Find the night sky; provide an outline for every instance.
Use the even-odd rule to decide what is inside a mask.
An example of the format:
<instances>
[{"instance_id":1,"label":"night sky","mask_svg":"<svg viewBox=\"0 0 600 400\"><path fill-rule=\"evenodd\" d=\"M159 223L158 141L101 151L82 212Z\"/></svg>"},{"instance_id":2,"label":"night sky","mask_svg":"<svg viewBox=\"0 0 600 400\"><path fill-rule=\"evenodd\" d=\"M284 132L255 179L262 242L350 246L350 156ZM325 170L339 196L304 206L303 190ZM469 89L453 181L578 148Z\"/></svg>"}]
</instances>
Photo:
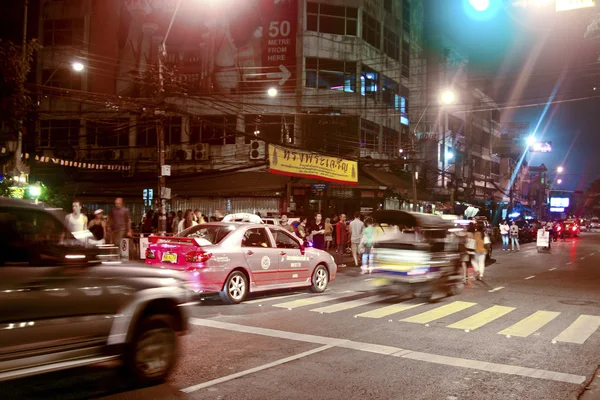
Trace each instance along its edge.
<instances>
[{"instance_id":1,"label":"night sky","mask_svg":"<svg viewBox=\"0 0 600 400\"><path fill-rule=\"evenodd\" d=\"M559 165L564 165L563 183L558 187L568 190L585 190L591 181L600 177L600 164L598 156L600 152L600 65L595 63L600 54L600 39L584 39L584 34L593 17L600 12L600 8L557 13L551 7L547 10L514 8L509 1L490 0L492 6L484 13L475 13L466 0L425 0L434 5L433 24L460 46L469 54L470 82L476 86L490 78L494 84L488 92L503 106L521 106L527 104L543 104L535 107L510 109L502 111L502 121L530 122L530 131L540 139L553 142L553 154L531 154L528 158L531 165L545 164L549 169L555 169ZM564 103L545 106L554 91L554 101L570 101Z\"/></svg>"}]
</instances>

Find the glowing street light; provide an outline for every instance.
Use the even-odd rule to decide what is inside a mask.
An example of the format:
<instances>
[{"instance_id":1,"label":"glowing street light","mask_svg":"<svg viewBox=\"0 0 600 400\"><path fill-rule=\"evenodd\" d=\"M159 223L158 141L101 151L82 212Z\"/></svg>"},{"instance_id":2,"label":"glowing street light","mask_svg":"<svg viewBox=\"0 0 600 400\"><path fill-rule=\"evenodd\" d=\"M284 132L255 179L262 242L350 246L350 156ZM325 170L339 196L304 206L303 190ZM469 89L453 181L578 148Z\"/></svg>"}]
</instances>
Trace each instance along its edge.
<instances>
[{"instance_id":1,"label":"glowing street light","mask_svg":"<svg viewBox=\"0 0 600 400\"><path fill-rule=\"evenodd\" d=\"M446 155L446 160L452 160L454 156L455 155L451 152L447 152Z\"/></svg>"},{"instance_id":2,"label":"glowing street light","mask_svg":"<svg viewBox=\"0 0 600 400\"><path fill-rule=\"evenodd\" d=\"M557 182L557 184L561 184L562 183L562 179L558 179Z\"/></svg>"},{"instance_id":3,"label":"glowing street light","mask_svg":"<svg viewBox=\"0 0 600 400\"><path fill-rule=\"evenodd\" d=\"M451 90L446 90L444 91L443 91L440 98L442 103L447 105L455 103L456 99L456 94Z\"/></svg>"},{"instance_id":4,"label":"glowing street light","mask_svg":"<svg viewBox=\"0 0 600 400\"><path fill-rule=\"evenodd\" d=\"M84 66L82 63L78 62L75 62L71 64L74 71L79 72L83 71L85 67Z\"/></svg>"},{"instance_id":5,"label":"glowing street light","mask_svg":"<svg viewBox=\"0 0 600 400\"><path fill-rule=\"evenodd\" d=\"M557 169L557 173L562 173L564 170L565 169L561 166L560 165Z\"/></svg>"},{"instance_id":6,"label":"glowing street light","mask_svg":"<svg viewBox=\"0 0 600 400\"><path fill-rule=\"evenodd\" d=\"M487 10L489 8L490 2L489 0L469 0L470 5L477 11L479 12L483 12Z\"/></svg>"},{"instance_id":7,"label":"glowing street light","mask_svg":"<svg viewBox=\"0 0 600 400\"><path fill-rule=\"evenodd\" d=\"M528 138L527 136L526 142L528 146L533 146L536 142L536 138L533 136L529 136Z\"/></svg>"},{"instance_id":8,"label":"glowing street light","mask_svg":"<svg viewBox=\"0 0 600 400\"><path fill-rule=\"evenodd\" d=\"M274 97L278 95L278 90L275 88L269 88L267 92L267 93L270 97Z\"/></svg>"}]
</instances>

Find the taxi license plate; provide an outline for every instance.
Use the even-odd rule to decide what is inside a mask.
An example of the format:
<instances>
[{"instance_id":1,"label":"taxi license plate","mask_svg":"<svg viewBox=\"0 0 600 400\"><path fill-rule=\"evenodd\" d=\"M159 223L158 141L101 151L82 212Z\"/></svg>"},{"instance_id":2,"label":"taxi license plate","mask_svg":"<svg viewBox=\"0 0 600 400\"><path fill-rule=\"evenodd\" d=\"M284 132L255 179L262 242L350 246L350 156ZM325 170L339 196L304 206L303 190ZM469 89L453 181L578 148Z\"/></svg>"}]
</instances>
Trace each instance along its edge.
<instances>
[{"instance_id":1,"label":"taxi license plate","mask_svg":"<svg viewBox=\"0 0 600 400\"><path fill-rule=\"evenodd\" d=\"M389 284L389 281L386 279L375 279L372 284L374 285L372 286L384 286Z\"/></svg>"},{"instance_id":2,"label":"taxi license plate","mask_svg":"<svg viewBox=\"0 0 600 400\"><path fill-rule=\"evenodd\" d=\"M162 256L162 262L171 263L176 263L177 261L177 254L171 253L164 253Z\"/></svg>"}]
</instances>

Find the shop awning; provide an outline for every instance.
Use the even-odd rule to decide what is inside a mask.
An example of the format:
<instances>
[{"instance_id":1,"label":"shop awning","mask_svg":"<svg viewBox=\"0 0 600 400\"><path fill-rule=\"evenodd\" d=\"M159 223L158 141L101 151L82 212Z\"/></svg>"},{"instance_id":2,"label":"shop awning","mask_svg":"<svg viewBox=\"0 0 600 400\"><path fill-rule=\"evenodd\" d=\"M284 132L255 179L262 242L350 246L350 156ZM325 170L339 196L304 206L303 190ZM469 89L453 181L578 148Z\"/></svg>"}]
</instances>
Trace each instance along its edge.
<instances>
[{"instance_id":1,"label":"shop awning","mask_svg":"<svg viewBox=\"0 0 600 400\"><path fill-rule=\"evenodd\" d=\"M284 192L289 177L262 172L237 172L216 175L212 176L194 175L167 178L167 187L171 189L171 196L188 197L250 196L276 196L278 192ZM61 192L71 196L91 198L105 198L110 199L115 197L136 198L142 198L142 190L149 188L154 189L156 194L158 179L144 180L126 178L122 180L107 182L90 181L78 182L73 182L63 185Z\"/></svg>"},{"instance_id":2,"label":"shop awning","mask_svg":"<svg viewBox=\"0 0 600 400\"><path fill-rule=\"evenodd\" d=\"M383 186L385 186L389 189L397 193L402 193L412 190L411 183L404 180L395 174L393 173L370 168L365 168L363 171L372 178L378 182Z\"/></svg>"},{"instance_id":3,"label":"shop awning","mask_svg":"<svg viewBox=\"0 0 600 400\"><path fill-rule=\"evenodd\" d=\"M331 187L346 187L354 189L366 189L375 190L387 185L383 185L376 181L372 179L360 169L358 176L358 183L355 185L348 185L338 184L320 180L307 178L295 178L293 181L294 186L304 186L308 187L313 184L327 184Z\"/></svg>"}]
</instances>

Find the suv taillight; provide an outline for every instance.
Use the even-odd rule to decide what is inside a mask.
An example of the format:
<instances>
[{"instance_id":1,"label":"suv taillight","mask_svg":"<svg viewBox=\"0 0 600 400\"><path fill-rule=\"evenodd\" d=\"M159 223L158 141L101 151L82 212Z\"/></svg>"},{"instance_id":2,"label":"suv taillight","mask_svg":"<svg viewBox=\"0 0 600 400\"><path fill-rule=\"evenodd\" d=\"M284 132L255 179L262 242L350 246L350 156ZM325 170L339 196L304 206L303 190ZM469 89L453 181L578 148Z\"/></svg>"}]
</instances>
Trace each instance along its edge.
<instances>
[{"instance_id":1,"label":"suv taillight","mask_svg":"<svg viewBox=\"0 0 600 400\"><path fill-rule=\"evenodd\" d=\"M185 260L186 262L195 263L202 263L207 261L212 257L212 253L210 253L202 251L193 251L187 254L186 255Z\"/></svg>"},{"instance_id":2,"label":"suv taillight","mask_svg":"<svg viewBox=\"0 0 600 400\"><path fill-rule=\"evenodd\" d=\"M573 226L573 229L571 230L576 231L577 230L577 226Z\"/></svg>"},{"instance_id":3,"label":"suv taillight","mask_svg":"<svg viewBox=\"0 0 600 400\"><path fill-rule=\"evenodd\" d=\"M146 251L146 259L154 259L156 258L156 254L155 251L149 248Z\"/></svg>"}]
</instances>

